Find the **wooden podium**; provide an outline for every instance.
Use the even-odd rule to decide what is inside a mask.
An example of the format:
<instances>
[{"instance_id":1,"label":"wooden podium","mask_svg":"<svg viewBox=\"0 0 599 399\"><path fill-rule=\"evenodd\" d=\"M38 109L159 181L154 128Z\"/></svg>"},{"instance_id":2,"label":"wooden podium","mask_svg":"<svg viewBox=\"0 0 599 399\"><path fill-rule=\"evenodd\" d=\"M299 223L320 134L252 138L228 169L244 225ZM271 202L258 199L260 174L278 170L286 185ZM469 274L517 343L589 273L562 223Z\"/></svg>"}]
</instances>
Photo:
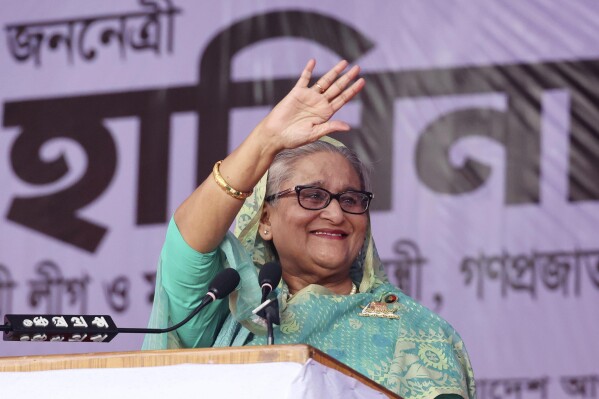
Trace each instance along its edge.
<instances>
[{"instance_id":1,"label":"wooden podium","mask_svg":"<svg viewBox=\"0 0 599 399\"><path fill-rule=\"evenodd\" d=\"M298 363L304 365L311 359L321 365L339 372L390 398L400 398L392 392L322 352L308 345L274 345L271 346L222 348L119 352L94 353L86 354L13 357L0 358L0 372L27 372L52 370L133 368L187 364L204 364L235 365L265 363Z\"/></svg>"}]
</instances>

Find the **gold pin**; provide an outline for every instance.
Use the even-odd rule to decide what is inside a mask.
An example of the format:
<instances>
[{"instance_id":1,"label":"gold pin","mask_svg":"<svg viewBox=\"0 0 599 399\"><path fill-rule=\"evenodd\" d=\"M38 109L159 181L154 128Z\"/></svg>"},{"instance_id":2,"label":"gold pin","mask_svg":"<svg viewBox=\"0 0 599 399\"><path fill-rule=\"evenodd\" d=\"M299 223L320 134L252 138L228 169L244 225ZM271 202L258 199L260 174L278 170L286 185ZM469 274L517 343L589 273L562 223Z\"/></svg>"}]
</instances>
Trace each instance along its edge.
<instances>
[{"instance_id":1,"label":"gold pin","mask_svg":"<svg viewBox=\"0 0 599 399\"><path fill-rule=\"evenodd\" d=\"M401 317L395 313L399 310L400 306L398 302L389 303L374 301L366 305L358 315L365 317L377 317L393 319L398 319Z\"/></svg>"}]
</instances>

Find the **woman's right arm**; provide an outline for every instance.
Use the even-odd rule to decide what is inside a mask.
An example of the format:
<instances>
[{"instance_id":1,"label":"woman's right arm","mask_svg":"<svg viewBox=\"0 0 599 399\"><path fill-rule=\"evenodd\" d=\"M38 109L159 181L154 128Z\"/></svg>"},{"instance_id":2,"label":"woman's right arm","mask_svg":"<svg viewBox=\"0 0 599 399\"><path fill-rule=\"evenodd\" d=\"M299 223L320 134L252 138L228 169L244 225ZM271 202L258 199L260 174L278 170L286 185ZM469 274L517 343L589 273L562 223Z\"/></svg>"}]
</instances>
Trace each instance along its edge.
<instances>
[{"instance_id":1,"label":"woman's right arm","mask_svg":"<svg viewBox=\"0 0 599 399\"><path fill-rule=\"evenodd\" d=\"M317 87L307 88L315 65L315 60L310 60L304 69L297 83L287 96L261 121L238 148L225 158L220 166L220 172L225 181L237 190L245 192L252 190L270 166L277 153L287 148L294 148L317 140L323 136L336 131L346 131L350 128L345 122L329 120L339 109L353 98L365 85L362 77L349 86L359 73L359 67L355 66L342 76L338 77L347 65L347 61L341 61L320 79ZM209 253L219 245L241 207L244 201L229 196L215 181L211 174L178 208L174 215L175 222L185 242L192 248L201 253Z\"/></svg>"},{"instance_id":2,"label":"woman's right arm","mask_svg":"<svg viewBox=\"0 0 599 399\"><path fill-rule=\"evenodd\" d=\"M360 91L364 84L363 78L348 86L360 71L356 66L342 76L338 77L348 64L343 60L319 80L319 85L327 90L323 93L307 86L316 62L310 60L294 88L256 127L241 145L225 158L220 166L220 173L228 184L238 190L246 192L251 190L263 176L277 153L286 148L294 148L313 141L331 132L349 130L349 125L338 121L330 121L331 116ZM173 324L183 319L198 305L207 289L209 283L223 266L222 254L217 249L244 202L230 196L215 182L213 175L209 177L178 207L170 224L161 256L161 289L165 290L168 300L168 314ZM202 313L176 331L184 347L211 346L228 312L227 301L214 301Z\"/></svg>"}]
</instances>

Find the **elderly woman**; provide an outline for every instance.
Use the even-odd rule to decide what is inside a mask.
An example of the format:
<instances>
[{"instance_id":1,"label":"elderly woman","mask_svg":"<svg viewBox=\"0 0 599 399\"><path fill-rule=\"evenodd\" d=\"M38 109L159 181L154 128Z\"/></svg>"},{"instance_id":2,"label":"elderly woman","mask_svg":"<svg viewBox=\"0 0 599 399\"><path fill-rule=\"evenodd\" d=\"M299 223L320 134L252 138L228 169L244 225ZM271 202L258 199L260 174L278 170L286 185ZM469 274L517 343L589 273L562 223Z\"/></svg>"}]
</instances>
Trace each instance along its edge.
<instances>
[{"instance_id":1,"label":"elderly woman","mask_svg":"<svg viewBox=\"0 0 599 399\"><path fill-rule=\"evenodd\" d=\"M147 336L144 348L232 346L266 344L264 321L250 312L260 304L261 294L257 279L257 267L275 259L282 266L282 282L276 292L279 303L280 327L274 330L276 343L304 343L314 346L405 398L430 398L440 396L474 398L474 382L469 360L460 337L450 325L387 282L371 234L368 211L373 195L369 192L366 174L360 161L351 150L324 136L332 132L349 130L348 124L330 118L363 88L364 79L355 80L360 70L355 66L342 75L348 64L343 60L310 87L309 82L316 62L310 60L294 88L259 124L239 147L214 167L213 172L177 209L169 225L157 275L157 289L150 326L164 327L184 319L200 302L214 276L223 268L233 267L241 274L241 284L227 301L215 301L185 325L166 336ZM235 235L227 232L237 214Z\"/></svg>"}]
</instances>

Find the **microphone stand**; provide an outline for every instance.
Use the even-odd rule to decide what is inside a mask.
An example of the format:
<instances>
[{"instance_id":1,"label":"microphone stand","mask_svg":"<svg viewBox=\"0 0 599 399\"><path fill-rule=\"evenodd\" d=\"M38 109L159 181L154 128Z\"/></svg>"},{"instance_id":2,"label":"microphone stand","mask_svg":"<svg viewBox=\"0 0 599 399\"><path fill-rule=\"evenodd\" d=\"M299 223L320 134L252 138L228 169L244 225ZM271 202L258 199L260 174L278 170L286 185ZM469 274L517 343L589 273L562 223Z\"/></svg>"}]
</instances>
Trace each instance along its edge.
<instances>
[{"instance_id":1,"label":"microphone stand","mask_svg":"<svg viewBox=\"0 0 599 399\"><path fill-rule=\"evenodd\" d=\"M275 298L272 302L267 305L264 310L265 316L267 323L267 345L274 345L274 339L273 324L279 325L280 323L278 300Z\"/></svg>"},{"instance_id":2,"label":"microphone stand","mask_svg":"<svg viewBox=\"0 0 599 399\"><path fill-rule=\"evenodd\" d=\"M119 333L136 333L155 334L166 333L177 329L188 322L206 306L216 300L224 298L232 292L239 283L240 277L236 270L227 268L217 274L212 281L208 290L198 307L184 319L175 325L165 328L118 328L110 316L106 315L28 315L6 314L4 320L8 323L0 326L0 332L3 332L3 341L59 341L80 342L109 342Z\"/></svg>"},{"instance_id":3,"label":"microphone stand","mask_svg":"<svg viewBox=\"0 0 599 399\"><path fill-rule=\"evenodd\" d=\"M274 345L274 337L273 324L280 325L280 320L279 311L278 300L275 296L274 298L268 299L262 302L262 304L252 311L255 314L266 320L267 328L267 345Z\"/></svg>"},{"instance_id":4,"label":"microphone stand","mask_svg":"<svg viewBox=\"0 0 599 399\"><path fill-rule=\"evenodd\" d=\"M118 333L132 333L155 334L166 333L177 329L188 322L205 307L214 301L214 294L208 293L203 299L198 307L184 319L178 323L166 328L118 328L109 315L83 315L9 314L5 315L5 324L0 326L0 332L4 333L3 341L58 341L81 342L110 342Z\"/></svg>"}]
</instances>

